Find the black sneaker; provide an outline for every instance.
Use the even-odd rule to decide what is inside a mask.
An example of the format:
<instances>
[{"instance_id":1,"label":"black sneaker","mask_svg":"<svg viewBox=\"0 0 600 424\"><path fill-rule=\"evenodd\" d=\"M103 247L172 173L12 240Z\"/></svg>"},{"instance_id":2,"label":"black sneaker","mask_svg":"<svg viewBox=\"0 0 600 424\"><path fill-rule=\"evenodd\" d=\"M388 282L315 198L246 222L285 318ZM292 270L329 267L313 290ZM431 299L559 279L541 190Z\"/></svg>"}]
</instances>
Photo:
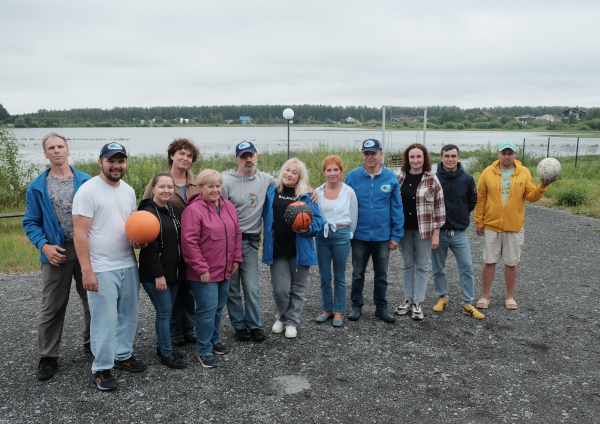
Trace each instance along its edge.
<instances>
[{"instance_id":1,"label":"black sneaker","mask_svg":"<svg viewBox=\"0 0 600 424\"><path fill-rule=\"evenodd\" d=\"M114 368L119 369L125 370L136 373L144 371L148 366L143 362L134 358L132 355L131 357L127 359L122 361L114 360Z\"/></svg>"},{"instance_id":2,"label":"black sneaker","mask_svg":"<svg viewBox=\"0 0 600 424\"><path fill-rule=\"evenodd\" d=\"M220 342L217 342L217 343L213 345L212 352L218 355L224 355L228 353L228 349Z\"/></svg>"},{"instance_id":3,"label":"black sneaker","mask_svg":"<svg viewBox=\"0 0 600 424\"><path fill-rule=\"evenodd\" d=\"M83 345L83 349L86 354L93 356L93 354L91 350L91 343L84 343Z\"/></svg>"},{"instance_id":4,"label":"black sneaker","mask_svg":"<svg viewBox=\"0 0 600 424\"><path fill-rule=\"evenodd\" d=\"M176 358L183 359L184 357L183 353L173 350L172 353L172 355L176 357ZM159 357L163 356L162 355L162 353L159 347L157 347L156 350L156 355Z\"/></svg>"},{"instance_id":5,"label":"black sneaker","mask_svg":"<svg viewBox=\"0 0 600 424\"><path fill-rule=\"evenodd\" d=\"M102 370L104 371L99 371L93 374L93 380L99 390L106 391L114 390L118 387L118 383L116 379L111 374L110 370Z\"/></svg>"},{"instance_id":6,"label":"black sneaker","mask_svg":"<svg viewBox=\"0 0 600 424\"><path fill-rule=\"evenodd\" d=\"M161 363L169 367L169 368L178 369L182 369L187 367L187 363L180 358L175 356L175 352L168 356L160 355L159 354L159 359Z\"/></svg>"},{"instance_id":7,"label":"black sneaker","mask_svg":"<svg viewBox=\"0 0 600 424\"><path fill-rule=\"evenodd\" d=\"M37 380L46 380L51 378L55 373L58 367L58 363L56 359L48 357L41 357L39 361L38 368L36 374Z\"/></svg>"},{"instance_id":8,"label":"black sneaker","mask_svg":"<svg viewBox=\"0 0 600 424\"><path fill-rule=\"evenodd\" d=\"M251 329L250 332L252 339L256 342L261 342L265 340L266 340L266 336L262 328L258 328L254 329Z\"/></svg>"},{"instance_id":9,"label":"black sneaker","mask_svg":"<svg viewBox=\"0 0 600 424\"><path fill-rule=\"evenodd\" d=\"M250 341L252 338L251 334L246 327L243 329L235 330L236 334L236 337L238 341L243 342Z\"/></svg>"},{"instance_id":10,"label":"black sneaker","mask_svg":"<svg viewBox=\"0 0 600 424\"><path fill-rule=\"evenodd\" d=\"M196 343L196 335L194 334L187 334L185 335L184 336L184 341L188 343Z\"/></svg>"},{"instance_id":11,"label":"black sneaker","mask_svg":"<svg viewBox=\"0 0 600 424\"><path fill-rule=\"evenodd\" d=\"M172 345L180 347L180 346L184 346L186 342L184 338L185 337L179 337L175 338L172 338L171 341Z\"/></svg>"},{"instance_id":12,"label":"black sneaker","mask_svg":"<svg viewBox=\"0 0 600 424\"><path fill-rule=\"evenodd\" d=\"M197 357L202 366L206 368L213 368L217 367L217 363L212 355L208 355L210 356L199 356Z\"/></svg>"}]
</instances>

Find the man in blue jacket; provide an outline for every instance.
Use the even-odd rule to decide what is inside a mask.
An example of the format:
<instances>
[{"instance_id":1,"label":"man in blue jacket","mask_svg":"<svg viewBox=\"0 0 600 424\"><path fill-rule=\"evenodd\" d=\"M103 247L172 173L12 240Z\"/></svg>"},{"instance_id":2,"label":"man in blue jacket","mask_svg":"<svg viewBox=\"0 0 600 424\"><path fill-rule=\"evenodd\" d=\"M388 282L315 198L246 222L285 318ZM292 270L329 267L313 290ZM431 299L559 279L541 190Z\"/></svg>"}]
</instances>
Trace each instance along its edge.
<instances>
[{"instance_id":1,"label":"man in blue jacket","mask_svg":"<svg viewBox=\"0 0 600 424\"><path fill-rule=\"evenodd\" d=\"M362 144L363 166L348 172L344 182L354 189L358 202L358 223L351 242L353 267L351 297L352 309L347 319L358 322L364 304L363 293L366 265L372 256L374 273L374 303L376 307L375 317L392 324L396 319L388 313L386 294L387 288L387 274L390 250L396 250L404 233L404 218L398 177L382 163L383 154L381 143L374 139L367 139Z\"/></svg>"},{"instance_id":2,"label":"man in blue jacket","mask_svg":"<svg viewBox=\"0 0 600 424\"><path fill-rule=\"evenodd\" d=\"M36 376L40 380L46 380L53 376L58 366L58 350L61 338L66 308L68 302L72 279L75 278L76 288L84 309L84 349L90 353L90 315L87 297L87 291L83 289L81 268L74 247L73 236L72 204L74 195L83 183L89 180L90 176L71 167L68 162L69 151L66 138L52 132L45 136L42 141L45 156L49 159L51 166L29 184L26 196L26 208L23 226L27 236L33 245L40 249L40 257L42 276L42 301L38 329L38 352L40 359Z\"/></svg>"},{"instance_id":3,"label":"man in blue jacket","mask_svg":"<svg viewBox=\"0 0 600 424\"><path fill-rule=\"evenodd\" d=\"M471 304L474 298L474 277L471 252L466 230L470 223L470 214L474 209L477 202L477 189L473 177L465 172L460 162L459 149L456 145L448 144L441 149L441 162L437 168L437 176L443 188L446 212L446 222L440 232L440 242L438 248L431 251L431 257L435 290L439 298L438 303L432 309L437 312L442 312L448 304L447 283L445 268L448 248L451 249L456 259L459 272L462 292L462 312L477 319L482 319L486 317Z\"/></svg>"}]
</instances>

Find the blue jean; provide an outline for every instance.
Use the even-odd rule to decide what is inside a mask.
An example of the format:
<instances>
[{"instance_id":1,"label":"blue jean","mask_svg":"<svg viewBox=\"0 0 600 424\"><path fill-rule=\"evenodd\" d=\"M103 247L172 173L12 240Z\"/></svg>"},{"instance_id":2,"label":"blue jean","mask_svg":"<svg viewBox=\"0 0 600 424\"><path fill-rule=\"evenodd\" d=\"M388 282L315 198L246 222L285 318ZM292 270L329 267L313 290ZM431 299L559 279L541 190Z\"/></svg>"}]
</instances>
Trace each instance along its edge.
<instances>
[{"instance_id":1,"label":"blue jean","mask_svg":"<svg viewBox=\"0 0 600 424\"><path fill-rule=\"evenodd\" d=\"M231 276L230 280L229 295L227 302L227 307L231 324L236 331L246 328L251 329L255 329L262 328L261 314L260 293L258 282L258 246L254 248L249 240L242 240L242 253L243 261L240 265L237 272ZM244 294L245 312L242 302L242 288Z\"/></svg>"},{"instance_id":2,"label":"blue jean","mask_svg":"<svg viewBox=\"0 0 600 424\"><path fill-rule=\"evenodd\" d=\"M474 299L474 276L471 251L468 237L466 231L454 230L453 234L449 231L444 230L440 232L440 242L439 247L431 252L431 257L433 273L434 285L436 293L439 297L443 297L447 295L447 286L448 284L445 272L445 267L448 248L450 248L456 259L460 277L463 303L471 303Z\"/></svg>"},{"instance_id":3,"label":"blue jean","mask_svg":"<svg viewBox=\"0 0 600 424\"><path fill-rule=\"evenodd\" d=\"M195 325L196 329L196 345L199 356L208 356L212 355L212 349L213 345L219 342L220 328L223 312L228 297L229 285L229 279L218 282L213 282L206 284L199 281L190 281L196 301Z\"/></svg>"},{"instance_id":4,"label":"blue jean","mask_svg":"<svg viewBox=\"0 0 600 424\"><path fill-rule=\"evenodd\" d=\"M95 273L98 281L98 292L88 292L88 300L91 316L90 331L91 335L91 349L95 358L92 365L92 373L114 368L114 360L125 360L131 358L133 351L133 345L138 323L139 274L138 267L134 266L129 268Z\"/></svg>"},{"instance_id":5,"label":"blue jean","mask_svg":"<svg viewBox=\"0 0 600 424\"><path fill-rule=\"evenodd\" d=\"M390 253L389 246L389 240L381 241L366 241L351 239L352 253L352 262L353 266L351 296L352 308L362 308L364 304L363 292L366 267L370 257L372 257L374 273L374 286L373 295L374 303L377 309L387 309L387 304L386 293L388 284L387 281L387 273Z\"/></svg>"},{"instance_id":6,"label":"blue jean","mask_svg":"<svg viewBox=\"0 0 600 424\"><path fill-rule=\"evenodd\" d=\"M321 289L322 301L321 306L324 311L330 311L341 312L345 311L347 307L346 300L346 291L345 274L348 256L351 248L349 226L338 228L335 232L329 231L327 239L324 237L322 229L315 238L316 242L316 249L321 285ZM331 266L333 260L333 277L334 283L333 298L331 283L332 278L331 271Z\"/></svg>"},{"instance_id":7,"label":"blue jean","mask_svg":"<svg viewBox=\"0 0 600 424\"><path fill-rule=\"evenodd\" d=\"M400 247L403 260L403 273L404 293L405 299L413 299L413 301L419 303L424 301L426 288L429 276L429 257L431 250L431 238L422 239L418 230L405 230L404 235L400 242Z\"/></svg>"},{"instance_id":8,"label":"blue jean","mask_svg":"<svg viewBox=\"0 0 600 424\"><path fill-rule=\"evenodd\" d=\"M180 338L186 335L194 334L195 310L194 292L189 282L184 280L180 285L172 311L171 324L171 339Z\"/></svg>"},{"instance_id":9,"label":"blue jean","mask_svg":"<svg viewBox=\"0 0 600 424\"><path fill-rule=\"evenodd\" d=\"M180 283L179 282L168 285L166 291L157 291L155 282L142 282L142 286L147 293L155 309L156 318L155 319L155 329L157 337L156 345L164 356L168 356L172 354L173 350L170 338L170 325L173 305L175 301Z\"/></svg>"}]
</instances>

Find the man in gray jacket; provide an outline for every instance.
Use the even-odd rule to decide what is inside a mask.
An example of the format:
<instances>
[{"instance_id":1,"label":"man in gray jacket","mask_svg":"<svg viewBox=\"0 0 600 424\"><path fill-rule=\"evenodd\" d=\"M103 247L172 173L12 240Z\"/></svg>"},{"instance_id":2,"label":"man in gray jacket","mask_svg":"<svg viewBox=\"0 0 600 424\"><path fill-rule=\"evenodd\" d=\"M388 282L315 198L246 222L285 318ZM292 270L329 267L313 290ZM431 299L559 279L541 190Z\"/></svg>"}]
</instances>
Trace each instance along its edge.
<instances>
[{"instance_id":1,"label":"man in gray jacket","mask_svg":"<svg viewBox=\"0 0 600 424\"><path fill-rule=\"evenodd\" d=\"M257 151L252 143L244 141L236 145L236 160L238 164L238 170L226 172L223 178L222 197L232 202L237 210L242 237L243 262L236 273L231 276L229 294L227 305L230 321L236 333L238 341L248 341L252 339L258 342L265 341L265 336L261 316L260 293L258 282L258 251L262 229L262 212L267 190L272 185L276 185L276 180L271 175L261 172L256 168L257 162ZM242 302L242 288L244 293L245 311Z\"/></svg>"}]
</instances>

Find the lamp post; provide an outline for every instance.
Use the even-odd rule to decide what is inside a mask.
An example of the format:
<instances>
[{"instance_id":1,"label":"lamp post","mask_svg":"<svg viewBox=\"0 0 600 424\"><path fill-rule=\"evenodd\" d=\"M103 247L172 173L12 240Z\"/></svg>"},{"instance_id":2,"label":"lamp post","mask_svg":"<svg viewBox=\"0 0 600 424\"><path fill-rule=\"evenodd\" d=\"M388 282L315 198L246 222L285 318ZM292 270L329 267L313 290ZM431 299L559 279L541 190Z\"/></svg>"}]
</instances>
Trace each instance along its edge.
<instances>
[{"instance_id":1,"label":"lamp post","mask_svg":"<svg viewBox=\"0 0 600 424\"><path fill-rule=\"evenodd\" d=\"M290 120L292 120L294 116L294 111L290 108L286 108L283 112L283 118L287 120L288 132L288 160L290 156Z\"/></svg>"}]
</instances>

